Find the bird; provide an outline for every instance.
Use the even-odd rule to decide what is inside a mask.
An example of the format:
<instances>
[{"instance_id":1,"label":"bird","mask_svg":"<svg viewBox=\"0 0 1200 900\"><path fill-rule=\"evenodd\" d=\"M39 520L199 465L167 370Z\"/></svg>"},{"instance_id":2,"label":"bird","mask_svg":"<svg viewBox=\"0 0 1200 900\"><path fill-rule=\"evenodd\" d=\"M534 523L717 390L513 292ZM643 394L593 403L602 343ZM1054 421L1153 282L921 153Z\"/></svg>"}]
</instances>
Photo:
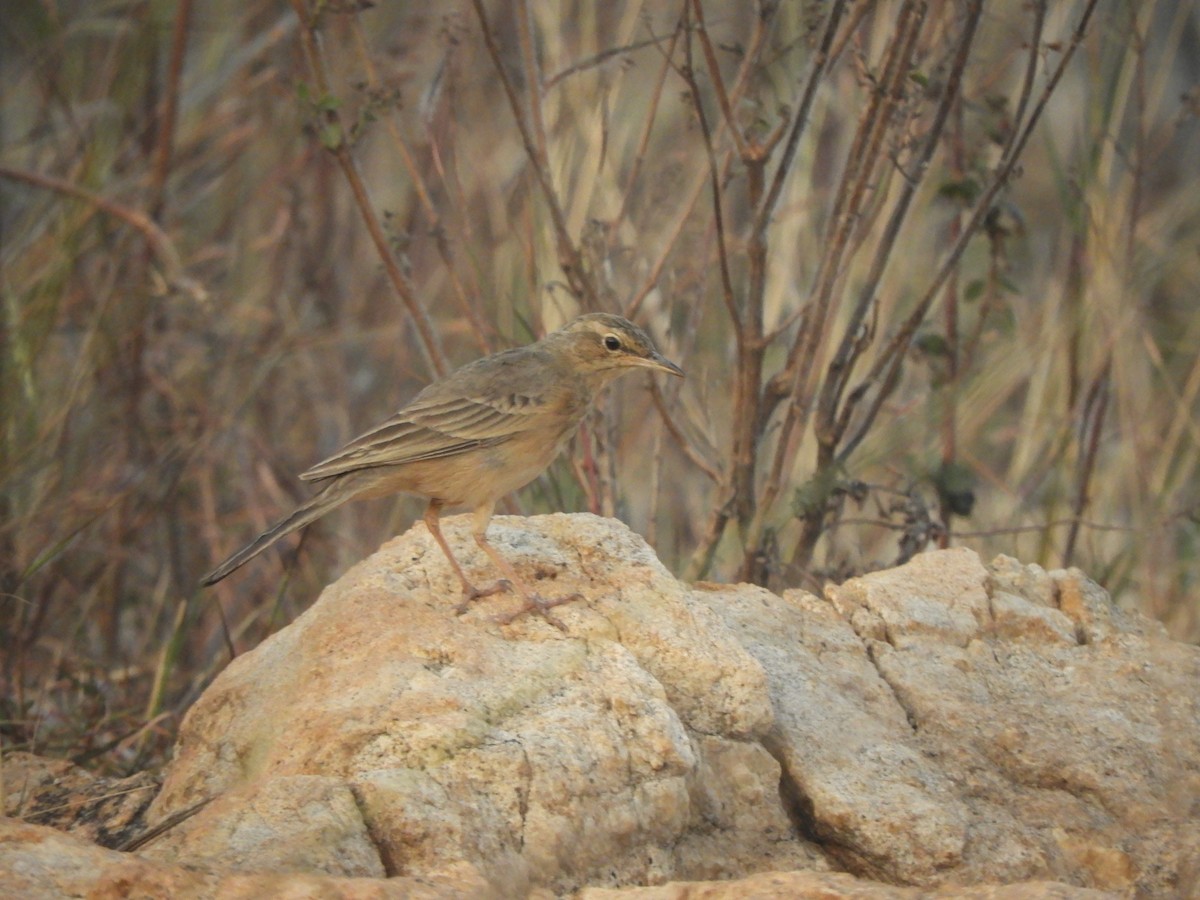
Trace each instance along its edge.
<instances>
[{"instance_id":1,"label":"bird","mask_svg":"<svg viewBox=\"0 0 1200 900\"><path fill-rule=\"evenodd\" d=\"M574 433L599 393L619 375L641 369L684 377L682 369L661 354L644 331L623 317L606 313L584 314L534 343L480 358L429 384L395 414L298 476L322 486L318 492L200 579L204 586L215 584L280 540L349 501L404 492L427 499L423 520L462 586L463 600L456 608L461 615L473 601L513 587L525 602L506 622L534 609L562 628L547 610L578 595L546 600L530 588L485 536L497 502L544 472ZM472 537L504 576L488 587L478 588L468 577L440 529L439 516L446 507L466 507L472 511Z\"/></svg>"}]
</instances>

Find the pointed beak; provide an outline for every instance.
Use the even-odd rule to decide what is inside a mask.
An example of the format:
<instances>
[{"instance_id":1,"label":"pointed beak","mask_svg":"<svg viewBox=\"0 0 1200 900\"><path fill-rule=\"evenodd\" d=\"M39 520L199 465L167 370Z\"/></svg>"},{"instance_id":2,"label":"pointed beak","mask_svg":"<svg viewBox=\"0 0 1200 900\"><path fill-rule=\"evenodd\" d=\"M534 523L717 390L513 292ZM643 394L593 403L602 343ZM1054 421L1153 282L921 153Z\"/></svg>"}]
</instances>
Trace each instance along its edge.
<instances>
[{"instance_id":1,"label":"pointed beak","mask_svg":"<svg viewBox=\"0 0 1200 900\"><path fill-rule=\"evenodd\" d=\"M651 356L640 359L638 364L644 367L665 372L680 377L685 377L685 373L675 364L657 352L653 352Z\"/></svg>"}]
</instances>

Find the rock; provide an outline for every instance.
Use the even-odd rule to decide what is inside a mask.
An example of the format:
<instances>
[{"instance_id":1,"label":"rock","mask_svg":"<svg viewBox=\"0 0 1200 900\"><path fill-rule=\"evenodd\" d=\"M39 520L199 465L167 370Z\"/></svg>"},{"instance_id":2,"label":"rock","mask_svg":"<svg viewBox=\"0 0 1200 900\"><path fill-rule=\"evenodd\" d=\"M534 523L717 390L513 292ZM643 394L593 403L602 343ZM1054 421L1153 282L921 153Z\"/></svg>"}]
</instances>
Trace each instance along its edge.
<instances>
[{"instance_id":1,"label":"rock","mask_svg":"<svg viewBox=\"0 0 1200 900\"><path fill-rule=\"evenodd\" d=\"M840 586L829 586L828 598L861 638L889 642L898 648L921 643L965 646L979 631L988 614L988 597L985 587L987 572L974 552L965 547L917 556L904 566L849 580Z\"/></svg>"},{"instance_id":2,"label":"rock","mask_svg":"<svg viewBox=\"0 0 1200 900\"><path fill-rule=\"evenodd\" d=\"M418 879L335 878L309 874L266 873L253 875L226 874L152 861L133 854L107 850L83 839L49 828L0 817L0 896L25 900L48 900L52 898L85 897L101 900L135 897L204 900L257 900L264 898L319 898L331 900L498 900L496 895L477 872L465 864Z\"/></svg>"},{"instance_id":3,"label":"rock","mask_svg":"<svg viewBox=\"0 0 1200 900\"><path fill-rule=\"evenodd\" d=\"M608 889L592 888L581 891L577 900L746 900L880 900L991 900L1103 900L1120 896L1108 892L1070 886L1052 882L1027 882L1009 885L953 886L935 890L906 888L867 881L839 873L793 872L769 872L733 881L700 883L696 882L673 882L662 886Z\"/></svg>"},{"instance_id":4,"label":"rock","mask_svg":"<svg viewBox=\"0 0 1200 900\"><path fill-rule=\"evenodd\" d=\"M762 589L739 587L703 591L696 596L721 614L767 672L777 720L763 743L782 764L781 790L801 834L814 840L843 867L905 883L931 883L939 872L962 864L967 837L968 811L938 767L926 760L901 707L848 623L830 604L797 591L782 599ZM870 617L858 616L863 627L872 630L891 613L882 605ZM921 632L931 619L926 610L912 618L914 631ZM920 596L915 602L925 607L930 601ZM896 580L887 583L886 592L894 589Z\"/></svg>"},{"instance_id":5,"label":"rock","mask_svg":"<svg viewBox=\"0 0 1200 900\"><path fill-rule=\"evenodd\" d=\"M22 752L5 752L0 764L3 805L0 814L22 819L26 823L51 826L108 847L115 847L145 829L144 813L161 786L161 780L146 771L126 778L98 777L65 760L53 760Z\"/></svg>"},{"instance_id":6,"label":"rock","mask_svg":"<svg viewBox=\"0 0 1200 900\"><path fill-rule=\"evenodd\" d=\"M934 584L896 591L896 581L912 576L911 565L858 579L830 593L842 609L847 593L876 618L850 613L850 622L866 643L867 654L911 726L906 742L925 763L917 780L948 779L966 816L968 839L954 878L966 882L1051 876L1090 886L1156 896L1180 895L1180 879L1195 888L1200 858L1200 830L1184 824L1200 815L1200 694L1194 688L1200 673L1200 649L1167 641L1162 627L1114 608L1104 591L1076 570L1048 573L1001 557L982 581L992 599L975 635L963 626L931 640L927 603ZM948 551L919 557L931 583L963 585L981 573L970 551ZM979 616L974 590L968 590L966 605ZM882 640L875 619L888 623Z\"/></svg>"},{"instance_id":7,"label":"rock","mask_svg":"<svg viewBox=\"0 0 1200 900\"><path fill-rule=\"evenodd\" d=\"M998 590L991 595L992 632L997 636L1015 641L1024 640L1036 643L1060 643L1066 645L1075 645L1078 641L1075 625L1071 618L1056 609L1032 603L1021 596Z\"/></svg>"},{"instance_id":8,"label":"rock","mask_svg":"<svg viewBox=\"0 0 1200 900\"><path fill-rule=\"evenodd\" d=\"M4 896L13 898L102 897L122 896L115 887L120 885L126 896L169 897L196 895L213 892L219 876L187 870L180 867L151 862L135 856L105 849L81 838L50 828L3 817L0 821L0 867Z\"/></svg>"},{"instance_id":9,"label":"rock","mask_svg":"<svg viewBox=\"0 0 1200 900\"><path fill-rule=\"evenodd\" d=\"M338 876L383 878L387 874L358 807L359 800L344 780L313 775L286 775L218 794L202 814L210 828L177 827L144 854L151 859L186 859L188 865L228 872L307 872Z\"/></svg>"},{"instance_id":10,"label":"rock","mask_svg":"<svg viewBox=\"0 0 1200 900\"><path fill-rule=\"evenodd\" d=\"M661 897L1169 897L1200 894L1200 649L1170 642L1158 625L1114 608L1104 591L1076 570L1050 572L1001 557L988 567L965 549L926 553L901 568L853 579L818 596L746 586L683 586L669 575L642 541L618 523L587 515L495 519L490 537L544 596L583 594L555 610L565 632L534 615L500 626L493 619L520 603L512 596L486 597L460 618L453 613L458 584L424 527L416 527L346 574L294 623L229 665L190 711L148 821L168 826L125 862L149 878L191 879L188 897L281 888L299 896L411 886L416 896ZM34 840L4 845L10 862L40 853ZM469 547L467 519L446 522L456 548ZM485 556L462 554L472 574L491 574Z\"/></svg>"},{"instance_id":11,"label":"rock","mask_svg":"<svg viewBox=\"0 0 1200 900\"><path fill-rule=\"evenodd\" d=\"M339 850L315 854L309 870L345 875L418 874L465 859L478 867L503 894L517 896L538 885L565 892L587 883L640 883L673 877L684 859L695 861L694 871L717 875L766 867L822 864L821 854L794 839L778 798L778 764L757 741L771 727L772 713L765 672L714 613L667 573L643 542L621 525L589 516L494 520L490 539L549 596L579 591L588 598L555 609L568 634L532 615L500 627L492 619L521 602L514 596L487 598L461 618L453 613L456 581L424 528L393 541L334 585L299 620L229 666L190 711L152 818L164 818L206 798L235 794L236 800L210 805L145 848L145 855L160 860L217 860L245 872L282 862L260 848L300 841L294 832L303 799L281 802L303 778L321 777L323 792L340 783L355 796L358 824L336 815ZM703 778L718 773L737 782L715 798ZM466 518L446 523L458 546L467 546ZM720 834L724 854L715 862L704 838ZM239 809L253 809L255 828L248 832L238 824ZM355 839L370 834L375 858ZM288 860L306 857L300 850L282 851ZM479 553L468 566L487 566Z\"/></svg>"}]
</instances>

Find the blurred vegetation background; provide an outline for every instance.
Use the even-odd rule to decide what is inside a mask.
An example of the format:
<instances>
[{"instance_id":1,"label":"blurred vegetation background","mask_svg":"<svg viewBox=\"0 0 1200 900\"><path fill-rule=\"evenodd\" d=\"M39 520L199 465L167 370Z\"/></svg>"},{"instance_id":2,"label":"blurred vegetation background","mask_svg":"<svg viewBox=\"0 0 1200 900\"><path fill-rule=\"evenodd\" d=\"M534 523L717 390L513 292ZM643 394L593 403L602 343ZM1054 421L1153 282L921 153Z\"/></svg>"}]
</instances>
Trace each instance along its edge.
<instances>
[{"instance_id":1,"label":"blurred vegetation background","mask_svg":"<svg viewBox=\"0 0 1200 900\"><path fill-rule=\"evenodd\" d=\"M225 663L298 615L332 579L420 516L420 500L370 501L341 510L208 592L195 579L307 495L295 475L401 405L435 375L487 352L532 340L581 310L623 311L644 325L690 376L680 385L631 378L609 393L566 457L501 511L591 510L628 521L681 577L808 587L901 561L929 546L964 545L1051 568L1076 565L1182 640L1200 640L1197 395L1200 390L1200 13L1193 2L942 2L473 2L438 4L240 0L23 0L5 5L0 58L2 289L0 328L0 733L3 743L126 772L160 762L186 706Z\"/></svg>"}]
</instances>

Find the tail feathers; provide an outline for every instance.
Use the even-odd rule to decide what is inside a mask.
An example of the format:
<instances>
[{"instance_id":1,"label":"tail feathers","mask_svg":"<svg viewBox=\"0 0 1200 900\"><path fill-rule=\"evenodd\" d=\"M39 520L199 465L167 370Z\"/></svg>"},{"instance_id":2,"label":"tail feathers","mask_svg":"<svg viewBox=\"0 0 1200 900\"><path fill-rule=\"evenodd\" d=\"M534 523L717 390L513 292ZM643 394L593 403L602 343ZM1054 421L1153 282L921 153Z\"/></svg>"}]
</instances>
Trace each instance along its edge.
<instances>
[{"instance_id":1,"label":"tail feathers","mask_svg":"<svg viewBox=\"0 0 1200 900\"><path fill-rule=\"evenodd\" d=\"M201 585L208 586L216 583L261 553L281 538L304 527L353 497L356 492L348 489L350 485L345 479L334 479L324 489L267 530L251 543L231 556L219 566L202 577Z\"/></svg>"}]
</instances>

